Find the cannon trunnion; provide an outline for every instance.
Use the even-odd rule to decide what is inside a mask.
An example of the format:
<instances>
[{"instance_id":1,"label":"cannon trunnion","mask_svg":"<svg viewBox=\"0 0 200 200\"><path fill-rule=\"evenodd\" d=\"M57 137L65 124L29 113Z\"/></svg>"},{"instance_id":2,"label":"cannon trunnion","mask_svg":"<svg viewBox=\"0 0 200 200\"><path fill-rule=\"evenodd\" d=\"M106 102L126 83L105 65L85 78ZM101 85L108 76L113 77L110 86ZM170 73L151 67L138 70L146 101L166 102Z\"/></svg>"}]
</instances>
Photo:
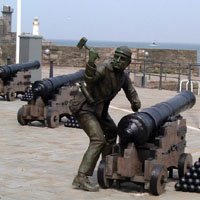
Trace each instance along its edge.
<instances>
[{"instance_id":1,"label":"cannon trunnion","mask_svg":"<svg viewBox=\"0 0 200 200\"><path fill-rule=\"evenodd\" d=\"M18 111L17 117L18 121L21 125L26 125L31 122L36 121L41 122L51 128L56 128L61 120L61 118L65 116L70 118L72 114L69 108L69 101L74 97L69 94L73 91L77 91L78 87L75 83L83 80L84 70L81 70L75 73L41 80L34 83L27 94L24 95L24 100L28 101L28 104L21 107Z\"/></svg>"},{"instance_id":2,"label":"cannon trunnion","mask_svg":"<svg viewBox=\"0 0 200 200\"><path fill-rule=\"evenodd\" d=\"M24 94L27 90L28 88L31 84L31 75L29 70L36 69L37 69L41 66L40 65L39 61L36 61L27 63L20 64L16 64L4 66L0 66L0 96L4 97L8 101L12 101L14 100L16 95L20 94Z\"/></svg>"},{"instance_id":3,"label":"cannon trunnion","mask_svg":"<svg viewBox=\"0 0 200 200\"><path fill-rule=\"evenodd\" d=\"M129 137L133 129L135 134L141 134L139 133L134 123L139 124L133 120L132 128L131 123L127 123L123 126L125 131L125 140L114 146L112 154L107 156L99 164L97 176L99 185L103 188L110 188L114 180L118 188L122 182L133 182L141 185L143 189L149 190L154 195L161 195L164 191L168 176L168 171L171 178L173 175L173 169L177 169L179 177L182 177L189 169L192 165L192 157L190 153L185 153L186 139L185 140L187 129L186 124L186 120L179 115L180 112L192 107L195 102L195 97L189 92L184 92L174 97L174 99L179 99L181 95L187 96L189 100L185 102L185 106L179 102L179 112L172 112L169 117L164 117L163 121L157 126L153 123L151 127L147 121L145 122L151 129L149 133L150 136L140 143L137 140L133 141L133 137ZM171 100L167 102L173 102L172 98ZM134 115L140 116L140 113ZM127 133L128 129L132 130ZM120 121L118 125L119 126L122 121ZM150 122L153 122L152 118Z\"/></svg>"}]
</instances>

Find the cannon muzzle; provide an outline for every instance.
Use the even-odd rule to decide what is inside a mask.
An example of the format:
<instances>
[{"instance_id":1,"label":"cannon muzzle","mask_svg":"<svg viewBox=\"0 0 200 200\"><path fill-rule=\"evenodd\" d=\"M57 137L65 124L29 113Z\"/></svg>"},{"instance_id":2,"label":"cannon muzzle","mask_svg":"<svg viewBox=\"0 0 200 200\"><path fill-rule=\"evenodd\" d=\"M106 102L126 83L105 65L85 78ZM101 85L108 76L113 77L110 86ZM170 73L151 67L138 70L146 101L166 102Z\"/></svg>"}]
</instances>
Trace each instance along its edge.
<instances>
[{"instance_id":1,"label":"cannon muzzle","mask_svg":"<svg viewBox=\"0 0 200 200\"><path fill-rule=\"evenodd\" d=\"M19 64L15 64L4 66L0 66L0 77L1 79L5 79L12 76L18 72L19 71L27 71L33 69L38 69L40 66L40 62L38 61L35 61L26 63Z\"/></svg>"},{"instance_id":2,"label":"cannon muzzle","mask_svg":"<svg viewBox=\"0 0 200 200\"><path fill-rule=\"evenodd\" d=\"M157 131L164 123L168 121L171 116L174 116L188 109L192 108L196 101L196 99L193 93L189 91L183 91L174 97L164 102L155 105L149 108L144 109L140 112L124 116L120 121L118 125L118 133L120 138L120 142L123 144L130 143L128 142L133 142L137 145L139 145L143 144L149 140L151 138L155 138L156 136Z\"/></svg>"}]
</instances>

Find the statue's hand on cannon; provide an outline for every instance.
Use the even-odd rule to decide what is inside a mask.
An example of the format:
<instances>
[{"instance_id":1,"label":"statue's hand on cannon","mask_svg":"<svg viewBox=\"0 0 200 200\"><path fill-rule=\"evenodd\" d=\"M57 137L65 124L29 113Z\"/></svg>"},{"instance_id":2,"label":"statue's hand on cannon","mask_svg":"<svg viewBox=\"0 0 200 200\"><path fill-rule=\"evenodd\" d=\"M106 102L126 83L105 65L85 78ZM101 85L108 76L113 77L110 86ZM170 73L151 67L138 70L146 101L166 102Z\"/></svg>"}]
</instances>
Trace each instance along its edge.
<instances>
[{"instance_id":1,"label":"statue's hand on cannon","mask_svg":"<svg viewBox=\"0 0 200 200\"><path fill-rule=\"evenodd\" d=\"M138 112L141 107L141 102L139 101L135 102L131 105L131 107L134 112Z\"/></svg>"}]
</instances>

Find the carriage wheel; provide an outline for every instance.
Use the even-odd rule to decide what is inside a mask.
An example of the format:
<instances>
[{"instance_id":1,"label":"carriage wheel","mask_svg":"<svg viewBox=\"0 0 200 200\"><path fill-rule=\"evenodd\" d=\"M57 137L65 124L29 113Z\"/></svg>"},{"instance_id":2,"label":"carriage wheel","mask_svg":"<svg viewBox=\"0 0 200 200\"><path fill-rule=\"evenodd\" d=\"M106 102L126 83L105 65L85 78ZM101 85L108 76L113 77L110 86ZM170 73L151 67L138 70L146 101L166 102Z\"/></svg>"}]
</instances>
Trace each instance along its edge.
<instances>
[{"instance_id":1,"label":"carriage wheel","mask_svg":"<svg viewBox=\"0 0 200 200\"><path fill-rule=\"evenodd\" d=\"M106 163L104 158L103 160L101 160L98 168L97 175L98 182L101 188L102 188L106 189L111 187L113 183L113 179L109 179L105 177L105 171Z\"/></svg>"},{"instance_id":2,"label":"carriage wheel","mask_svg":"<svg viewBox=\"0 0 200 200\"><path fill-rule=\"evenodd\" d=\"M167 168L162 165L156 164L153 168L150 180L150 190L153 195L159 195L164 192L165 187L167 179L168 173Z\"/></svg>"},{"instance_id":3,"label":"carriage wheel","mask_svg":"<svg viewBox=\"0 0 200 200\"><path fill-rule=\"evenodd\" d=\"M52 128L56 128L59 124L59 115L58 111L54 110L49 110L47 114L47 123L48 127Z\"/></svg>"},{"instance_id":4,"label":"carriage wheel","mask_svg":"<svg viewBox=\"0 0 200 200\"><path fill-rule=\"evenodd\" d=\"M193 161L192 159L192 155L188 153L182 153L179 158L178 163L178 170L179 178L183 177L185 174L189 169L192 165Z\"/></svg>"},{"instance_id":5,"label":"carriage wheel","mask_svg":"<svg viewBox=\"0 0 200 200\"><path fill-rule=\"evenodd\" d=\"M14 101L15 97L15 91L12 89L8 89L8 91L6 93L6 97L7 101Z\"/></svg>"},{"instance_id":6,"label":"carriage wheel","mask_svg":"<svg viewBox=\"0 0 200 200\"><path fill-rule=\"evenodd\" d=\"M19 124L23 126L28 124L28 120L24 119L23 115L24 109L24 107L21 107L18 111L17 115L17 119L19 123Z\"/></svg>"}]
</instances>

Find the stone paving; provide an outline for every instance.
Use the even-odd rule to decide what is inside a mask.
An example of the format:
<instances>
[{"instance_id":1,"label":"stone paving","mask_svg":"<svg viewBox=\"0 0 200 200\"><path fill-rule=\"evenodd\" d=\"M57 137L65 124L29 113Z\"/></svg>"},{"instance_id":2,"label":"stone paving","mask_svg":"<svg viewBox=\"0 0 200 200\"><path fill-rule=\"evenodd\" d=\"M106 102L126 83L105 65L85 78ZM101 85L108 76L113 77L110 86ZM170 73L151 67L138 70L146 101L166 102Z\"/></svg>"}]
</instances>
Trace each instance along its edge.
<instances>
[{"instance_id":1,"label":"stone paving","mask_svg":"<svg viewBox=\"0 0 200 200\"><path fill-rule=\"evenodd\" d=\"M190 198L196 200L200 200L200 194L179 192L174 191L174 185L177 180L177 171L175 174L175 179L169 179L167 184L165 193L159 196L153 196L146 192L142 194L135 189L135 184L123 184L120 190L114 188L108 189L100 189L100 191L95 193L88 192L73 188L71 183L76 173L83 155L88 145L88 139L85 133L81 129L65 128L62 122L58 128L52 129L45 127L35 122L33 126L22 126L17 123L17 112L20 107L27 103L19 100L12 102L7 102L0 98L0 199L5 200L72 200L116 200L145 199L154 200L180 200ZM196 96L197 100L196 105L191 109L181 114L187 119L188 130L187 135L187 145L186 152L192 153L194 162L200 157L200 131L199 127L200 113L200 97ZM148 107L160 102L168 99L178 94L173 91L160 90L156 89L146 89L136 88L142 103L142 108ZM109 111L116 123L131 110L129 102L127 101L122 90L112 102ZM71 69L55 68L55 75L66 73L70 73L79 69ZM48 68L43 68L43 77L48 77ZM97 167L91 181L97 185L96 172Z\"/></svg>"}]
</instances>

